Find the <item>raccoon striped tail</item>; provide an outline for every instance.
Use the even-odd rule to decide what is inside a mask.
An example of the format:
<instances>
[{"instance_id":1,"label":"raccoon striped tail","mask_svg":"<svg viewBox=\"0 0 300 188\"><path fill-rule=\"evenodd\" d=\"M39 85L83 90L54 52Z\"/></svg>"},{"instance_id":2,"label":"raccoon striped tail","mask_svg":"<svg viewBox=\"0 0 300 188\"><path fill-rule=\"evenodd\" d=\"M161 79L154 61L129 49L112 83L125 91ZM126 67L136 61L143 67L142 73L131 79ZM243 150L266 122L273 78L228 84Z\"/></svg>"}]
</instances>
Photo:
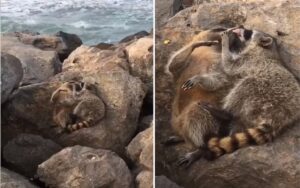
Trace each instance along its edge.
<instances>
[{"instance_id":1,"label":"raccoon striped tail","mask_svg":"<svg viewBox=\"0 0 300 188\"><path fill-rule=\"evenodd\" d=\"M83 128L87 128L92 126L92 120L86 120L88 121L83 121L73 124L71 124L67 125L66 129L70 132L72 132Z\"/></svg>"},{"instance_id":2,"label":"raccoon striped tail","mask_svg":"<svg viewBox=\"0 0 300 188\"><path fill-rule=\"evenodd\" d=\"M205 149L204 147L204 158L211 160L215 159L227 153L231 153L236 150L243 147L251 145L259 145L272 141L273 139L272 127L268 124L264 124L257 127L248 129L244 132L233 134L233 135L221 138L217 137L211 137L207 140L206 147Z\"/></svg>"}]
</instances>

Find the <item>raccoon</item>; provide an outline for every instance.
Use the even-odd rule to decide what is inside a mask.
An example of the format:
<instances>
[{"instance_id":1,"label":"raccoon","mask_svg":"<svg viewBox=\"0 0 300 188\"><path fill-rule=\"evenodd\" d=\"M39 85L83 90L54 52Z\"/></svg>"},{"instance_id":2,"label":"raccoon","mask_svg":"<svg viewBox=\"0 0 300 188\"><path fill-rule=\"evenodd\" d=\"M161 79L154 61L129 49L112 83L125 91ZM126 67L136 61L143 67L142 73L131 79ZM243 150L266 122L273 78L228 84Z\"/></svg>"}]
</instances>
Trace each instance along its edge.
<instances>
[{"instance_id":1,"label":"raccoon","mask_svg":"<svg viewBox=\"0 0 300 188\"><path fill-rule=\"evenodd\" d=\"M81 82L69 81L71 82L66 82L64 83L58 88L53 92L51 97L50 102L54 104L53 116L53 120L55 124L55 125L59 126L63 129L65 129L69 123L70 124L71 124L75 122L75 118L72 113L73 113L73 110L77 104L77 103L74 99L75 90L76 91L78 91L82 89L83 83Z\"/></svg>"},{"instance_id":2,"label":"raccoon","mask_svg":"<svg viewBox=\"0 0 300 188\"><path fill-rule=\"evenodd\" d=\"M103 101L97 95L97 90L95 86L87 83L83 83L81 91L80 89L78 92L74 86L72 91L73 95L74 103L75 101L76 105L72 112L73 116L75 116L77 120L77 122L73 124L68 124L66 127L67 130L71 132L86 127L90 127L94 125L99 121L104 118L105 114L105 105Z\"/></svg>"},{"instance_id":3,"label":"raccoon","mask_svg":"<svg viewBox=\"0 0 300 188\"><path fill-rule=\"evenodd\" d=\"M234 85L223 99L222 109L230 113L235 117L238 117L240 123L242 123L243 131L235 133L225 137L213 136L207 138L205 146L201 148L202 152L198 155L210 160L215 159L227 153L230 153L240 148L251 145L259 145L271 141L286 129L300 119L300 86L293 74L286 69L281 63L276 40L268 34L258 31L241 28L237 28L223 32L222 39L222 72L218 72L223 76L227 76L233 78ZM197 85L205 88L206 86L213 87L221 85L222 81L213 75L204 77L200 75L192 78L183 84L183 88L189 89ZM230 50L229 37L230 33L235 33L245 45L240 53L232 53ZM188 163L191 159L187 156L182 163Z\"/></svg>"}]
</instances>

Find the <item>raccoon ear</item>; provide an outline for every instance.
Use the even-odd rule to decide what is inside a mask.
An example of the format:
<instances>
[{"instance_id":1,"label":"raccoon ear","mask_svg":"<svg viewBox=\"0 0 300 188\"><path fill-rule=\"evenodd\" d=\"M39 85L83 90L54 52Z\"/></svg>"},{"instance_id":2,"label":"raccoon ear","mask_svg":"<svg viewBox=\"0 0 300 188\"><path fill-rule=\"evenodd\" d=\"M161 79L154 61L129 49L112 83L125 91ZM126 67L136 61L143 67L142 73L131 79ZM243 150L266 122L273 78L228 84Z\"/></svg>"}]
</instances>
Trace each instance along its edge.
<instances>
[{"instance_id":1,"label":"raccoon ear","mask_svg":"<svg viewBox=\"0 0 300 188\"><path fill-rule=\"evenodd\" d=\"M263 47L267 47L271 46L273 42L273 38L268 36L262 36L260 39L259 44Z\"/></svg>"}]
</instances>

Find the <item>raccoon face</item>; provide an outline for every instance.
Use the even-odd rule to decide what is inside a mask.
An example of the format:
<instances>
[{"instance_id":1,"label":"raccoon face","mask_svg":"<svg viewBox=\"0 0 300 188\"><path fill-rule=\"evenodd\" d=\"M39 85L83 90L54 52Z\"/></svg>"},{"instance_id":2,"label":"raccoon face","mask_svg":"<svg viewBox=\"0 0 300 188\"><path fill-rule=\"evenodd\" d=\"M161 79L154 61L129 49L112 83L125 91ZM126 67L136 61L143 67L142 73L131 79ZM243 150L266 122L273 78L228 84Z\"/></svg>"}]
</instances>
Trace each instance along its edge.
<instances>
[{"instance_id":1,"label":"raccoon face","mask_svg":"<svg viewBox=\"0 0 300 188\"><path fill-rule=\"evenodd\" d=\"M246 47L253 43L257 46L263 47L264 48L268 48L272 47L274 43L274 38L269 35L265 33L255 30L246 29L242 27L232 30L232 33L234 33L238 39L238 42L240 42L244 44L244 47Z\"/></svg>"}]
</instances>

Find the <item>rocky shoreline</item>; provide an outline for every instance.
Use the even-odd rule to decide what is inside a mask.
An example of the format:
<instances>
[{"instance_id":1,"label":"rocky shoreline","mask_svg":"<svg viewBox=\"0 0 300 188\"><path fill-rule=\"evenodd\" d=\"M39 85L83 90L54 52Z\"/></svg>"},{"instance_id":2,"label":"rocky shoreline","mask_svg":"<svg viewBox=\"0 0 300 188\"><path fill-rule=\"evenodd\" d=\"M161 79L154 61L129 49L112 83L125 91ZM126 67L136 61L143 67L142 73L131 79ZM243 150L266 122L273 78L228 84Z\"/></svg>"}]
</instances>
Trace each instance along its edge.
<instances>
[{"instance_id":1,"label":"rocky shoreline","mask_svg":"<svg viewBox=\"0 0 300 188\"><path fill-rule=\"evenodd\" d=\"M31 32L16 32L2 34L1 69L2 85L2 143L2 161L1 187L11 188L18 187L114 187L152 187L152 148L153 90L152 86L153 48L153 35L146 32L140 32L134 35L127 37L117 44L100 44L93 46L83 45L79 37L73 34L61 32L51 35L43 35ZM53 105L49 102L52 92L62 83L73 79L90 80L95 84L106 106L106 115L103 121L92 127L79 130L72 133L60 133L52 120Z\"/></svg>"}]
</instances>

